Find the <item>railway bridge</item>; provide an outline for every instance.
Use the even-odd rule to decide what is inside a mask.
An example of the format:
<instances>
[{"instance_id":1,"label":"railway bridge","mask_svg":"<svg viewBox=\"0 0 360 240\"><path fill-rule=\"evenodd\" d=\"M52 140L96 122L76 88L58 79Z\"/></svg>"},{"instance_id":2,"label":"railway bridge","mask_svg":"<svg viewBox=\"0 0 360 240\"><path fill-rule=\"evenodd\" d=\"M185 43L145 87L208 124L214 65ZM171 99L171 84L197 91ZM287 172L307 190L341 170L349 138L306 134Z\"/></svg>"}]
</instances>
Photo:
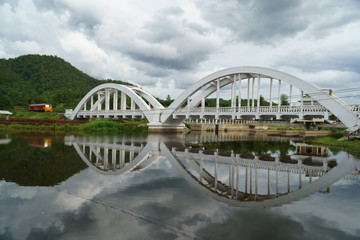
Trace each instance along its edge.
<instances>
[{"instance_id":1,"label":"railway bridge","mask_svg":"<svg viewBox=\"0 0 360 240\"><path fill-rule=\"evenodd\" d=\"M70 119L81 118L102 118L106 119L119 118L147 118L150 131L182 131L184 119L196 119L200 121L209 121L216 122L223 119L239 120L244 119L264 119L269 120L290 119L302 121L308 119L320 118L326 121L333 117L339 120L352 132L359 130L360 126L359 113L360 109L359 105L349 105L334 95L329 90L323 89L311 83L284 72L262 67L235 67L222 70L211 74L196 82L187 89L166 108L161 104L149 93L139 87L109 83L100 85L89 91L78 104L74 110L67 110L65 115ZM206 106L205 100L211 97L215 99L215 103L213 107ZM230 107L222 107L221 102L229 98ZM286 105L282 104L282 96L285 92L287 97ZM263 100L266 95L266 101Z\"/></svg>"}]
</instances>

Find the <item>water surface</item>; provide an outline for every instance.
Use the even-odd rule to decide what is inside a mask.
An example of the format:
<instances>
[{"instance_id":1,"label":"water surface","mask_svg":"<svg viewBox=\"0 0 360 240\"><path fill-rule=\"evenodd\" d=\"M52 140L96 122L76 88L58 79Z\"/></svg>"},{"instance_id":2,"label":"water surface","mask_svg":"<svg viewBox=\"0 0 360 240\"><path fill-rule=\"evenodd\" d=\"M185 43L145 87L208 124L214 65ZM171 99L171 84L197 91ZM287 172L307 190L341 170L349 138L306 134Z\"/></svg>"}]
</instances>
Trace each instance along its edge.
<instances>
[{"instance_id":1,"label":"water surface","mask_svg":"<svg viewBox=\"0 0 360 240\"><path fill-rule=\"evenodd\" d=\"M359 161L346 152L337 152L323 147L306 145L298 138L270 137L263 135L250 135L246 134L204 135L150 135L146 137L126 136L67 136L34 134L0 136L0 239L306 239L360 239L360 208Z\"/></svg>"}]
</instances>

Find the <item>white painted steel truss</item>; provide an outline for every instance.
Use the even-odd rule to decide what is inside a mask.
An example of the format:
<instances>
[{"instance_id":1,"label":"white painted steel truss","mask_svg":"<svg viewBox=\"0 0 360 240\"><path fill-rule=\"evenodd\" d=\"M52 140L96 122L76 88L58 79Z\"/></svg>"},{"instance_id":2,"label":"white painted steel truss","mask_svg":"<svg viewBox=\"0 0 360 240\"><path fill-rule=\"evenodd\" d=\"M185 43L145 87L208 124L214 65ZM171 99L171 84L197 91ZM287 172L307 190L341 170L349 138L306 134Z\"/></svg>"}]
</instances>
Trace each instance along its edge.
<instances>
[{"instance_id":1,"label":"white painted steel truss","mask_svg":"<svg viewBox=\"0 0 360 240\"><path fill-rule=\"evenodd\" d=\"M360 125L359 114L360 106L350 106L335 96L313 84L286 73L268 68L258 67L235 67L216 72L205 77L188 88L166 109L150 94L140 88L115 84L103 84L92 89L80 102L74 111L69 111L65 114L71 119L78 118L114 118L123 117L139 118L146 117L149 122L149 126L177 126L182 124L185 119L193 118L202 119L259 119L263 118L270 119L295 118L300 119L316 117L321 117L328 121L330 115L334 115L352 132L358 130ZM221 107L220 89L230 86L230 96L231 107ZM281 100L282 88L286 83L289 87L289 105L281 106ZM261 106L261 88L262 83L269 95L269 106ZM216 107L205 107L205 99L212 95L216 94ZM300 92L298 105L293 104L293 93L296 90ZM310 103L304 105L304 96L310 99ZM242 106L240 99L246 100L246 106ZM127 107L127 97L132 103ZM120 101L120 107L117 106Z\"/></svg>"}]
</instances>

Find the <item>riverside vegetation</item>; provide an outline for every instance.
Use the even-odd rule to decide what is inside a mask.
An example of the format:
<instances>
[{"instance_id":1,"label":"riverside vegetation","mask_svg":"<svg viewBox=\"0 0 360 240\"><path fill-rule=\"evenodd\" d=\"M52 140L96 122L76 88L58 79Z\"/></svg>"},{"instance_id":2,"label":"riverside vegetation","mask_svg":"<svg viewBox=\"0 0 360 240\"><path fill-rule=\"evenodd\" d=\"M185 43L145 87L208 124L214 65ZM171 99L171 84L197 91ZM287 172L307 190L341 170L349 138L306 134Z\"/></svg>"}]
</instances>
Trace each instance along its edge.
<instances>
[{"instance_id":1,"label":"riverside vegetation","mask_svg":"<svg viewBox=\"0 0 360 240\"><path fill-rule=\"evenodd\" d=\"M143 134L147 133L147 127L144 121L126 121L120 122L100 120L93 120L88 122L79 124L61 123L39 124L21 124L17 123L5 124L7 123L0 124L0 131L5 132L39 132L37 131L43 132L66 133L100 133L113 134L124 133L139 134Z\"/></svg>"}]
</instances>

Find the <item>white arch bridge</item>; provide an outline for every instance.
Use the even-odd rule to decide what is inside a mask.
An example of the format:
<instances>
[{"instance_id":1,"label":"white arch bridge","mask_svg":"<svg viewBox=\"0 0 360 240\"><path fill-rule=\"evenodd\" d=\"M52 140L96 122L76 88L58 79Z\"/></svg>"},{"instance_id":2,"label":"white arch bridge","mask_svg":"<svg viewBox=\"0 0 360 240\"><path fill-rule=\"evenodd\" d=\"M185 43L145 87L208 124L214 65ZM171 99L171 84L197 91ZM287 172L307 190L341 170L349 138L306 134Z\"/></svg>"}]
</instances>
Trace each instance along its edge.
<instances>
[{"instance_id":1,"label":"white arch bridge","mask_svg":"<svg viewBox=\"0 0 360 240\"><path fill-rule=\"evenodd\" d=\"M164 108L151 94L138 87L110 83L97 86L86 94L74 110L67 110L65 115L70 119L81 118L147 118L150 131L182 130L184 119L198 119L202 122L211 119L216 122L220 119L297 119L301 120L319 118L326 120L333 116L340 120L351 133L360 129L359 113L360 109L359 105L349 105L330 93L329 90L324 90L313 84L291 75L280 71L261 67L234 67L210 74L192 85L179 96L168 108ZM220 107L225 93L229 99L231 107ZM205 99L212 96L216 101L213 107L206 106ZM285 90L288 96L288 104L282 106L281 95ZM267 96L267 101L263 101L263 96Z\"/></svg>"}]
</instances>

